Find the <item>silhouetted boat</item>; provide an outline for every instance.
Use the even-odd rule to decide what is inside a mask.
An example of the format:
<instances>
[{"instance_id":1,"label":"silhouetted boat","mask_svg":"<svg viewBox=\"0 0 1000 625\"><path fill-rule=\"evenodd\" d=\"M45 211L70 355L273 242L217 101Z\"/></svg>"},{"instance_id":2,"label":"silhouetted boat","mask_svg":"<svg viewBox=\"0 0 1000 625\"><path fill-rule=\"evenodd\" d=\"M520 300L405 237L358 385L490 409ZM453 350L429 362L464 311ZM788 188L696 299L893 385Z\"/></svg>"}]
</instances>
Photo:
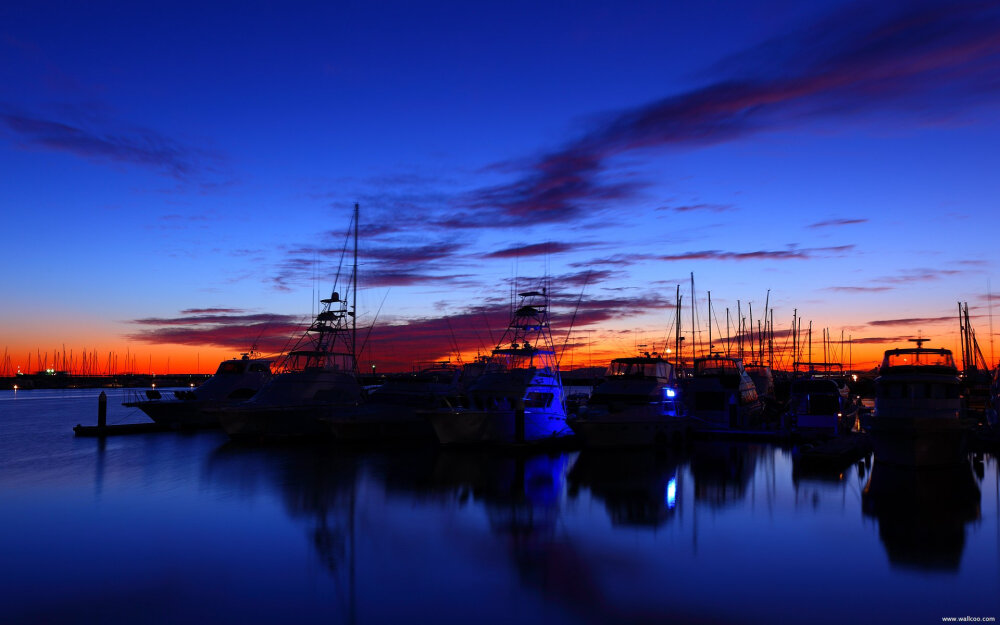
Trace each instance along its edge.
<instances>
[{"instance_id":1,"label":"silhouetted boat","mask_svg":"<svg viewBox=\"0 0 1000 625\"><path fill-rule=\"evenodd\" d=\"M682 390L688 418L692 419L694 430L726 430L753 429L760 426L762 406L754 383L744 369L741 359L717 354L695 359L692 377L686 380Z\"/></svg>"},{"instance_id":2,"label":"silhouetted boat","mask_svg":"<svg viewBox=\"0 0 1000 625\"><path fill-rule=\"evenodd\" d=\"M328 426L319 419L356 411L363 400L364 390L359 381L356 354L356 306L347 302L336 290L329 297L321 300L322 308L283 363L283 372L276 376L251 399L240 404L219 410L220 423L230 436L236 438L278 438L328 435ZM351 277L350 294L356 301L358 208L356 204L353 217L354 235L354 264Z\"/></svg>"},{"instance_id":3,"label":"silhouetted boat","mask_svg":"<svg viewBox=\"0 0 1000 625\"><path fill-rule=\"evenodd\" d=\"M586 446L615 446L665 444L682 438L687 422L682 419L683 413L678 385L673 365L657 355L646 355L612 360L603 380L591 395L586 405L577 416L568 418L568 424Z\"/></svg>"},{"instance_id":4,"label":"silhouetted boat","mask_svg":"<svg viewBox=\"0 0 1000 625\"><path fill-rule=\"evenodd\" d=\"M524 443L551 440L572 434L567 424L562 385L550 330L547 295L544 290L521 293L519 303L500 342L487 359L485 371L469 387L465 399L467 406L425 412L442 444L471 443Z\"/></svg>"},{"instance_id":5,"label":"silhouetted boat","mask_svg":"<svg viewBox=\"0 0 1000 625\"><path fill-rule=\"evenodd\" d=\"M411 374L395 376L370 393L365 403L356 410L324 417L322 421L328 426L334 437L340 440L436 440L434 430L422 412L459 404L465 386L477 377L482 363L471 363L461 367L452 364L442 363Z\"/></svg>"},{"instance_id":6,"label":"silhouetted boat","mask_svg":"<svg viewBox=\"0 0 1000 625\"><path fill-rule=\"evenodd\" d=\"M122 404L126 407L138 408L150 417L154 422L176 428L220 427L218 413L212 410L226 406L233 405L251 398L272 378L272 359L252 358L253 351L237 358L222 361L215 374L194 389L173 391L173 399L163 399L160 391L153 389L146 392L146 399L135 398Z\"/></svg>"},{"instance_id":7,"label":"silhouetted boat","mask_svg":"<svg viewBox=\"0 0 1000 625\"><path fill-rule=\"evenodd\" d=\"M803 376L792 380L788 405L788 415L791 427L798 433L809 435L815 434L833 436L850 431L857 416L858 405L851 401L849 395L846 398L836 380L830 378L817 376Z\"/></svg>"},{"instance_id":8,"label":"silhouetted boat","mask_svg":"<svg viewBox=\"0 0 1000 625\"><path fill-rule=\"evenodd\" d=\"M952 464L961 461L964 439L961 423L963 404L959 374L949 349L922 348L927 339L912 339L918 344L916 348L893 349L886 351L875 383L876 389L875 410L870 427L876 459L884 463L915 466Z\"/></svg>"}]
</instances>

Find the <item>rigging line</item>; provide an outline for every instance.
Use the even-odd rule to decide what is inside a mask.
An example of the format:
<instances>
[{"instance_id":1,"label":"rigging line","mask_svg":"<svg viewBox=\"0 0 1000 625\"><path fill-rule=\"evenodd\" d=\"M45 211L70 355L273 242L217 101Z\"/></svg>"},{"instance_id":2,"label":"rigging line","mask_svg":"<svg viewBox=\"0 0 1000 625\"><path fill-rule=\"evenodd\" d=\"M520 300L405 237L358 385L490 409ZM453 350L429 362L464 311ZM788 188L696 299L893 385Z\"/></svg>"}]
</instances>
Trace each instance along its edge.
<instances>
[{"instance_id":1,"label":"rigging line","mask_svg":"<svg viewBox=\"0 0 1000 625\"><path fill-rule=\"evenodd\" d=\"M494 334L492 331L488 316L484 307L481 311L491 340L491 345L495 346L497 345Z\"/></svg>"},{"instance_id":2,"label":"rigging line","mask_svg":"<svg viewBox=\"0 0 1000 625\"><path fill-rule=\"evenodd\" d=\"M564 355L567 344L572 332L580 305L581 305L583 296L591 275L591 271L589 269L586 275L584 281L571 321L570 326L567 332L562 349L556 362L556 367L558 368ZM551 333L551 328L548 329Z\"/></svg>"},{"instance_id":3,"label":"rigging line","mask_svg":"<svg viewBox=\"0 0 1000 625\"><path fill-rule=\"evenodd\" d=\"M445 317L446 324L449 330L450 336L452 341L452 345L455 351L456 359L459 364L462 364L461 353L457 341L455 333L448 317Z\"/></svg>"},{"instance_id":4,"label":"rigging line","mask_svg":"<svg viewBox=\"0 0 1000 625\"><path fill-rule=\"evenodd\" d=\"M357 353L359 354L363 353L381 310L391 289L388 288L378 308L371 324L360 348ZM357 369L358 366L357 361L357 357L355 357L355 368Z\"/></svg>"}]
</instances>

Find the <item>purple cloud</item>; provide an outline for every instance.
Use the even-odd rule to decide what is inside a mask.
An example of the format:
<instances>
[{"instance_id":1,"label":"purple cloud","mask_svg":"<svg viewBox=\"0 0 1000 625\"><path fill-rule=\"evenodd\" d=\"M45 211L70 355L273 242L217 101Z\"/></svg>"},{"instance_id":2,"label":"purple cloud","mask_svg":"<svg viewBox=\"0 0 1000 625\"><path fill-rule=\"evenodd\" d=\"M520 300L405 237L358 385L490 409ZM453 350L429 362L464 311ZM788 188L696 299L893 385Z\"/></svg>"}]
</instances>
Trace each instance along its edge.
<instances>
[{"instance_id":1,"label":"purple cloud","mask_svg":"<svg viewBox=\"0 0 1000 625\"><path fill-rule=\"evenodd\" d=\"M666 261L689 260L795 260L842 255L854 249L854 244L828 247L816 248L794 248L786 250L762 250L747 252L732 252L715 250L688 252L678 254L657 256L656 258Z\"/></svg>"},{"instance_id":2,"label":"purple cloud","mask_svg":"<svg viewBox=\"0 0 1000 625\"><path fill-rule=\"evenodd\" d=\"M111 161L129 163L159 170L176 179L188 179L204 170L205 152L183 146L177 142L148 129L134 130L128 133L94 130L61 122L10 113L0 113L0 121L25 146L33 146L70 153L94 161Z\"/></svg>"},{"instance_id":3,"label":"purple cloud","mask_svg":"<svg viewBox=\"0 0 1000 625\"><path fill-rule=\"evenodd\" d=\"M841 226L867 223L869 220L865 218L855 218L851 219L834 219L822 221L811 224L806 227L813 228L819 228L835 226Z\"/></svg>"},{"instance_id":4,"label":"purple cloud","mask_svg":"<svg viewBox=\"0 0 1000 625\"><path fill-rule=\"evenodd\" d=\"M886 286L834 286L823 289L828 291L854 293L858 293L881 292L893 290L894 287Z\"/></svg>"},{"instance_id":5,"label":"purple cloud","mask_svg":"<svg viewBox=\"0 0 1000 625\"><path fill-rule=\"evenodd\" d=\"M905 326L929 324L934 324L946 322L956 322L956 316L946 316L944 317L922 318L909 318L869 321L868 326Z\"/></svg>"},{"instance_id":6,"label":"purple cloud","mask_svg":"<svg viewBox=\"0 0 1000 625\"><path fill-rule=\"evenodd\" d=\"M511 258L535 256L554 254L570 251L574 251L582 248L591 247L597 244L592 243L586 243L544 242L546 243L529 244L507 248L484 255L484 258Z\"/></svg>"},{"instance_id":7,"label":"purple cloud","mask_svg":"<svg viewBox=\"0 0 1000 625\"><path fill-rule=\"evenodd\" d=\"M460 204L471 212L442 223L450 227L477 227L572 221L609 203L633 198L646 186L643 182L610 177L613 157L637 150L706 146L823 117L881 111L951 110L968 102L981 102L1000 90L1000 13L995 3L971 2L908 3L889 9L860 6L844 9L795 33L775 38L716 67L714 73L731 75L707 85L608 116L581 137L530 162L515 181L470 192Z\"/></svg>"},{"instance_id":8,"label":"purple cloud","mask_svg":"<svg viewBox=\"0 0 1000 625\"><path fill-rule=\"evenodd\" d=\"M688 212L709 212L720 213L735 210L735 206L730 204L699 203L695 204L668 206L663 206L656 209L661 211Z\"/></svg>"}]
</instances>

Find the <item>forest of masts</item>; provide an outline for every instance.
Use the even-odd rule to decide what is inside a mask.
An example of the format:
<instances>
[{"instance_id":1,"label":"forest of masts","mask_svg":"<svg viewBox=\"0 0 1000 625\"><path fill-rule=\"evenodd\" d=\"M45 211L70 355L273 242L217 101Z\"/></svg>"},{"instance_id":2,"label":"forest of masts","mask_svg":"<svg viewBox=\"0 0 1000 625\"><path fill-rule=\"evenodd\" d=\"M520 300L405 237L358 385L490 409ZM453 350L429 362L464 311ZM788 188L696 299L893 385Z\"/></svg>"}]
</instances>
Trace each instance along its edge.
<instances>
[{"instance_id":1,"label":"forest of masts","mask_svg":"<svg viewBox=\"0 0 1000 625\"><path fill-rule=\"evenodd\" d=\"M797 309L793 310L790 329L775 331L774 308L769 307L770 289L766 292L764 313L755 318L752 303L744 304L738 299L735 312L726 307L724 323L712 305L711 291L707 291L707 306L709 321L706 332L702 328L694 301L694 283L692 275L691 289L690 326L684 328L683 318L689 315L682 308L683 298L678 285L674 314L668 332L674 336L665 340L661 354L681 369L691 365L694 358L715 354L741 358L747 364L765 365L777 370L800 371L837 364L850 371L853 367L852 336L845 337L843 330L836 340L828 328L821 329L821 336L814 341L812 320L805 324ZM0 369L0 377L9 377L19 374L66 372L73 375L104 376L154 374L150 355L146 371L139 370L139 357L128 349L124 355L109 352L105 355L95 350L83 350L78 354L63 348L44 352L37 350L27 353L26 369L12 363L12 357L5 347ZM959 316L962 370L979 369L988 371L990 367L983 355L969 321L968 304L959 303ZM168 357L164 374L170 374L170 362Z\"/></svg>"},{"instance_id":2,"label":"forest of masts","mask_svg":"<svg viewBox=\"0 0 1000 625\"><path fill-rule=\"evenodd\" d=\"M13 364L13 358L5 347L0 368L0 377L10 377L18 374L65 373L84 376L106 376L148 374L154 373L152 366L152 356L148 356L148 369L139 370L139 357L128 349L124 355L110 352L105 355L95 350L82 350L78 355L71 349L67 352L64 344L61 349L54 349L51 353L38 350L28 353L23 361L28 365L24 368ZM164 374L170 374L170 361L168 357Z\"/></svg>"}]
</instances>

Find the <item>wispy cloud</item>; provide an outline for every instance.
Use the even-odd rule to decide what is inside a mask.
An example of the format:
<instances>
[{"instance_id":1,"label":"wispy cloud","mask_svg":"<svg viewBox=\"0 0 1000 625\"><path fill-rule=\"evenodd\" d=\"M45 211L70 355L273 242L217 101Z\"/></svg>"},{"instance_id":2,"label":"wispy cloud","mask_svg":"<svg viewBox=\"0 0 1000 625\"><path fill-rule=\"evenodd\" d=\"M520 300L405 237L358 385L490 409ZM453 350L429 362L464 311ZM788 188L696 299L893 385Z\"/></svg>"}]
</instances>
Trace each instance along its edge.
<instances>
[{"instance_id":1,"label":"wispy cloud","mask_svg":"<svg viewBox=\"0 0 1000 625\"><path fill-rule=\"evenodd\" d=\"M822 290L837 292L858 293L869 293L891 291L894 287L886 286L830 286Z\"/></svg>"},{"instance_id":2,"label":"wispy cloud","mask_svg":"<svg viewBox=\"0 0 1000 625\"><path fill-rule=\"evenodd\" d=\"M126 336L127 340L156 344L165 344L224 347L236 351L245 351L255 344L264 353L279 353L287 348L289 339L296 336L305 329L304 319L288 315L260 313L256 314L243 314L237 309L189 309L181 312L181 317L161 317L136 319L131 322L142 328Z\"/></svg>"},{"instance_id":3,"label":"wispy cloud","mask_svg":"<svg viewBox=\"0 0 1000 625\"><path fill-rule=\"evenodd\" d=\"M21 146L27 148L39 148L69 153L95 162L110 161L132 164L157 170L179 180L189 180L205 172L208 160L215 158L206 151L186 146L150 129L134 129L128 130L89 127L85 125L5 111L0 113L0 122Z\"/></svg>"},{"instance_id":4,"label":"wispy cloud","mask_svg":"<svg viewBox=\"0 0 1000 625\"><path fill-rule=\"evenodd\" d=\"M694 204L671 205L658 207L656 210L661 211L670 211L683 213L690 212L707 212L718 213L727 212L735 210L735 206L731 204L698 203Z\"/></svg>"},{"instance_id":5,"label":"wispy cloud","mask_svg":"<svg viewBox=\"0 0 1000 625\"><path fill-rule=\"evenodd\" d=\"M677 254L656 256L659 260L668 261L691 260L733 260L737 261L752 260L801 260L822 257L841 256L854 249L854 245L837 246L816 248L792 248L785 250L761 250L745 252L738 252L714 250L687 252Z\"/></svg>"},{"instance_id":6,"label":"wispy cloud","mask_svg":"<svg viewBox=\"0 0 1000 625\"><path fill-rule=\"evenodd\" d=\"M839 226L853 225L867 223L869 220L865 218L856 218L852 219L833 219L817 222L806 227L813 228L821 228Z\"/></svg>"},{"instance_id":7,"label":"wispy cloud","mask_svg":"<svg viewBox=\"0 0 1000 625\"><path fill-rule=\"evenodd\" d=\"M942 317L916 318L907 318L869 321L867 325L876 327L887 326L907 326L931 324L935 324L947 322L956 322L956 316L944 316Z\"/></svg>"},{"instance_id":8,"label":"wispy cloud","mask_svg":"<svg viewBox=\"0 0 1000 625\"><path fill-rule=\"evenodd\" d=\"M779 36L714 67L715 82L614 114L609 114L574 141L528 162L520 177L509 183L481 188L468 194L459 205L469 211L447 223L454 227L570 222L595 209L636 196L646 185L644 181L609 175L614 157L637 150L707 146L822 118L887 111L907 113L958 112L971 103L980 104L1000 91L1000 8L992 2L922 2L878 7L857 4L790 34Z\"/></svg>"},{"instance_id":9,"label":"wispy cloud","mask_svg":"<svg viewBox=\"0 0 1000 625\"><path fill-rule=\"evenodd\" d=\"M502 249L484 255L485 258L511 258L552 255L570 251L573 251L594 246L594 243L586 243L576 242L572 243L560 242L544 242L546 243L529 244Z\"/></svg>"},{"instance_id":10,"label":"wispy cloud","mask_svg":"<svg viewBox=\"0 0 1000 625\"><path fill-rule=\"evenodd\" d=\"M898 275L892 276L884 276L873 279L871 282L891 284L906 284L914 282L918 282L935 281L946 277L963 274L960 270L928 268L913 268L902 272Z\"/></svg>"},{"instance_id":11,"label":"wispy cloud","mask_svg":"<svg viewBox=\"0 0 1000 625\"><path fill-rule=\"evenodd\" d=\"M246 311L242 309L232 308L194 308L190 309L181 310L179 314L186 315L209 315L216 314L214 315L222 314L233 315L246 313Z\"/></svg>"},{"instance_id":12,"label":"wispy cloud","mask_svg":"<svg viewBox=\"0 0 1000 625\"><path fill-rule=\"evenodd\" d=\"M901 335L903 336L883 337L872 337L856 338L852 340L852 343L857 344L895 344L902 343L912 338L912 335Z\"/></svg>"}]
</instances>

